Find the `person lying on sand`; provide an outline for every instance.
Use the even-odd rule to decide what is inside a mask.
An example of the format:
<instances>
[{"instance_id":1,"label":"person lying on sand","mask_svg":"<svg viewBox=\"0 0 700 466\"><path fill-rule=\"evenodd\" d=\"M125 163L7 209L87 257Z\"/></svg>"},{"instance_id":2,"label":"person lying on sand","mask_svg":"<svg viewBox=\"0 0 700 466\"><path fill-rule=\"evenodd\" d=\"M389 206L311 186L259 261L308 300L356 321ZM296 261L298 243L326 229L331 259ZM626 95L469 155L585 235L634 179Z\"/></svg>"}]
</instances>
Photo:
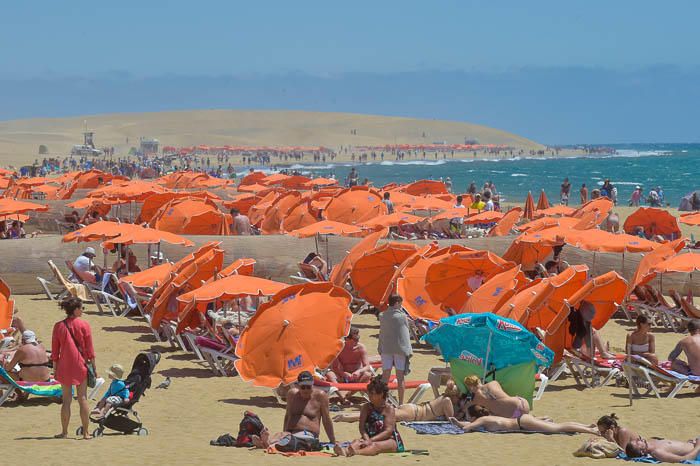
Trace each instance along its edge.
<instances>
[{"instance_id":1,"label":"person lying on sand","mask_svg":"<svg viewBox=\"0 0 700 466\"><path fill-rule=\"evenodd\" d=\"M396 428L396 409L387 402L389 389L387 384L382 380L381 376L376 376L369 383L367 389L370 401L362 406L360 413L359 431L362 438L352 441L349 447L341 453L348 456L360 455L365 456L374 456L381 453L401 452L405 451L402 439Z\"/></svg>"},{"instance_id":2,"label":"person lying on sand","mask_svg":"<svg viewBox=\"0 0 700 466\"><path fill-rule=\"evenodd\" d=\"M286 396L287 405L282 432L271 435L268 429L264 428L260 436L252 436L252 442L257 447L266 449L273 446L278 450L286 452L307 451L316 451L320 450L319 434L322 421L330 442L334 444L334 451L338 454L345 454L336 442L330 413L328 395L323 391L313 387L314 380L312 374L306 370L298 375L297 386L291 389Z\"/></svg>"},{"instance_id":3,"label":"person lying on sand","mask_svg":"<svg viewBox=\"0 0 700 466\"><path fill-rule=\"evenodd\" d=\"M456 412L458 418L464 417L464 413L461 411L463 399L455 383L450 381L444 394L433 400L417 404L408 403L398 406L395 410L395 422L428 421L445 420L455 416ZM361 417L361 412L339 414L332 419L336 422L346 422L350 423L359 421Z\"/></svg>"},{"instance_id":4,"label":"person lying on sand","mask_svg":"<svg viewBox=\"0 0 700 466\"><path fill-rule=\"evenodd\" d=\"M505 392L498 381L493 381L483 385L481 381L475 374L464 378L464 384L468 390L473 394L471 405L479 405L485 407L496 416L513 418L517 418L523 414L530 414L530 409L529 404L523 397L511 396Z\"/></svg>"},{"instance_id":5,"label":"person lying on sand","mask_svg":"<svg viewBox=\"0 0 700 466\"><path fill-rule=\"evenodd\" d=\"M646 440L640 436L629 442L625 449L627 456L631 458L637 458L649 455L662 462L673 463L679 463L683 461L700 461L700 437L690 440L686 442L682 441L662 439L652 439Z\"/></svg>"},{"instance_id":6,"label":"person lying on sand","mask_svg":"<svg viewBox=\"0 0 700 466\"><path fill-rule=\"evenodd\" d=\"M529 414L523 414L516 418L507 418L493 415L485 406L473 405L468 408L468 413L472 421L468 422L462 422L453 417L449 419L452 424L461 428L466 432L475 431L499 432L508 431L538 432L545 433L583 433L595 435L599 435L598 429L593 425L587 425L575 422L556 423L536 418Z\"/></svg>"},{"instance_id":7,"label":"person lying on sand","mask_svg":"<svg viewBox=\"0 0 700 466\"><path fill-rule=\"evenodd\" d=\"M639 435L629 429L622 427L618 424L619 419L613 412L612 414L603 416L597 421L597 426L601 436L602 436L607 440L615 443L623 449L625 449L630 441L635 438L639 437Z\"/></svg>"}]
</instances>

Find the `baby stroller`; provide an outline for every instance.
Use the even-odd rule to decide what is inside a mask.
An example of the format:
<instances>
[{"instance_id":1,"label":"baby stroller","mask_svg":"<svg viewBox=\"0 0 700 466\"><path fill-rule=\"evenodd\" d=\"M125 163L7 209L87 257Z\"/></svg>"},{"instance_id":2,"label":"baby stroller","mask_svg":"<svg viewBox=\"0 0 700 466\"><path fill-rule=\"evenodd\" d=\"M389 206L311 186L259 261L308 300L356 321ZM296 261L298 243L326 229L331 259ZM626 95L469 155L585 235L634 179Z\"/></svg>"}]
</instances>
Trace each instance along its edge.
<instances>
[{"instance_id":1,"label":"baby stroller","mask_svg":"<svg viewBox=\"0 0 700 466\"><path fill-rule=\"evenodd\" d=\"M148 435L148 430L144 427L138 413L132 409L151 385L151 375L155 367L160 361L160 353L148 352L150 353L139 353L135 358L132 369L125 381L126 386L130 393L130 398L127 403L110 409L102 419L90 419L99 426L93 431L93 437L99 437L103 435L105 429L109 429L127 434ZM82 435L82 426L78 430L77 435Z\"/></svg>"}]
</instances>

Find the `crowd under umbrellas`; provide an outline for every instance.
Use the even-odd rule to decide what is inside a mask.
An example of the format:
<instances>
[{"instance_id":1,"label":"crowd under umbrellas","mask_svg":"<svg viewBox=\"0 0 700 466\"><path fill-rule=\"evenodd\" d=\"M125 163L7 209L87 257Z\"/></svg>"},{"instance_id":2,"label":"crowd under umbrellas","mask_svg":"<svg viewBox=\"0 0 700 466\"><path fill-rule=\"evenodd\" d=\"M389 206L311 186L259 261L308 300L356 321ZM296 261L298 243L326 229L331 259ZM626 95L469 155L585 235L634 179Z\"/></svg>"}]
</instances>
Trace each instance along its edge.
<instances>
[{"instance_id":1,"label":"crowd under umbrellas","mask_svg":"<svg viewBox=\"0 0 700 466\"><path fill-rule=\"evenodd\" d=\"M612 202L600 197L576 209L549 206L545 196L507 212L459 207L465 201L431 181L379 189L364 186L319 188L319 184L299 176L251 174L252 179L237 186L229 183L216 185L217 193L208 193L215 183L205 177L184 174L151 183L120 180L94 189L80 206L87 209L128 204L136 210L120 221L97 220L65 235L63 241L98 242L108 251L144 245L157 250L152 268L136 273L128 268L118 280L142 291L140 295L122 296L122 302L137 307L156 338L170 340L189 352L206 338L225 346L213 352L197 347L219 373L240 375L258 385L273 388L294 383L301 373L309 372L322 379L343 347L353 316L352 302L361 302L360 311L383 314L399 296L420 340L430 342L461 370L451 372L464 392L463 377L476 374L484 383L500 371L512 370L516 393L525 393L531 403L536 374L576 353L595 350L594 335L626 304L636 287L648 284L653 276L674 273L691 274L700 270L694 253L678 253L685 244L665 242L679 233L675 217L645 209L624 226L635 234L609 232L599 228L612 208ZM160 243L193 248L197 234L229 235L238 215L248 216L250 230L243 234L284 234L300 238L316 237L316 253L329 259L333 236L358 237L358 241L337 265L328 264L322 275L294 286L254 276L254 257L225 265L226 252L218 241L206 243L176 262L160 264ZM501 256L486 250L472 250L460 243L445 247L436 242L447 237L460 239L469 225L476 225L483 235L514 235L511 247ZM596 273L595 254L619 253L623 275L625 254L647 253L638 282L629 283L617 272ZM493 338L512 334L526 336L515 339L535 349L529 361L510 362ZM564 264L559 257L564 246L593 253L593 266ZM34 210L48 210L48 206L4 198L0 214L15 215ZM433 225L446 221L459 225L454 236L440 233ZM461 342L479 342L484 325L489 328L488 342L472 348ZM421 225L412 239L403 239L406 225ZM679 321L692 319L691 310L680 308ZM206 190L198 194L177 187L184 178L189 188ZM581 339L571 334L576 321L582 322ZM122 289L102 288L102 292L119 293ZM587 360L591 371L596 370L594 358ZM527 365L527 377L516 367ZM226 213L227 196L234 206ZM245 192L247 185L263 188ZM285 225L301 226L287 231ZM454 327L458 334L444 333Z\"/></svg>"}]
</instances>

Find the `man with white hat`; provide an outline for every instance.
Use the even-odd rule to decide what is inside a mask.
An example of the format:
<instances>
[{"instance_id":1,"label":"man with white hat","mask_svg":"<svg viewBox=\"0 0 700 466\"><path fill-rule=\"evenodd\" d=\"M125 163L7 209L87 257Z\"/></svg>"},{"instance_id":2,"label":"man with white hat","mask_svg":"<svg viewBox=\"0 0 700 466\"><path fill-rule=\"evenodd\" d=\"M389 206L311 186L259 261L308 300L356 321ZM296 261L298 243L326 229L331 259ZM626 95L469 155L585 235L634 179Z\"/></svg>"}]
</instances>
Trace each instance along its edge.
<instances>
[{"instance_id":1,"label":"man with white hat","mask_svg":"<svg viewBox=\"0 0 700 466\"><path fill-rule=\"evenodd\" d=\"M15 376L20 380L41 382L50 380L50 362L45 347L37 340L35 332L26 329L22 334L22 343L15 353L11 361L3 367ZM19 372L14 372L15 366L19 366Z\"/></svg>"},{"instance_id":2,"label":"man with white hat","mask_svg":"<svg viewBox=\"0 0 700 466\"><path fill-rule=\"evenodd\" d=\"M77 258L73 264L73 270L79 280L95 284L100 283L102 274L100 269L92 262L96 255L95 249L91 247L87 247L81 255Z\"/></svg>"}]
</instances>

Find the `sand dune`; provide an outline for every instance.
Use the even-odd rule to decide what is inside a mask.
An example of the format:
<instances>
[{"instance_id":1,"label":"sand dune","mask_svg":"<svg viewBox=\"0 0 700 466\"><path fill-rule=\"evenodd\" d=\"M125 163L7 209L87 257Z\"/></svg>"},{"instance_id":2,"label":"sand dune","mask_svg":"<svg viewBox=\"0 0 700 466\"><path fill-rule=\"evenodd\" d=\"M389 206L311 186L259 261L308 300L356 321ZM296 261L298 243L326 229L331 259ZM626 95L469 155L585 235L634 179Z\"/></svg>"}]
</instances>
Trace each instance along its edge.
<instances>
[{"instance_id":1,"label":"sand dune","mask_svg":"<svg viewBox=\"0 0 700 466\"><path fill-rule=\"evenodd\" d=\"M66 155L73 144L81 143L85 119L91 131L95 131L96 146L114 146L124 155L131 146L137 146L139 137L155 137L166 145L183 146L200 144L221 145L322 145L336 149L343 145L366 145L404 143L429 143L436 142L463 143L465 138L477 140L484 144L503 144L527 149L542 149L541 145L523 137L501 130L469 123L357 114L287 111L200 110L166 112L109 114L62 118L31 119L0 122L0 165L31 163L37 157L39 144L47 145L51 154ZM349 133L352 129L357 130L356 136Z\"/></svg>"},{"instance_id":2,"label":"sand dune","mask_svg":"<svg viewBox=\"0 0 700 466\"><path fill-rule=\"evenodd\" d=\"M154 386L170 375L173 385L167 390L150 390L137 408L151 434L146 437L111 434L90 442L49 439L60 430L58 404L48 403L35 398L23 406L0 407L2 426L0 445L14 457L30 458L38 464L56 464L69 457L72 464L148 464L156 462L171 464L225 463L291 464L300 461L316 464L334 462L365 464L385 464L387 460L428 464L534 464L538 465L581 464L587 460L576 459L570 454L587 439L587 435L567 436L468 434L457 436L419 436L403 426L400 431L408 448L429 450L430 457L319 460L315 459L294 460L243 449L210 447L208 441L223 433L235 433L243 411L254 410L273 430L281 425L285 409L277 405L269 390L255 387L236 378L213 377L207 369L195 362L191 356L156 343L142 321L97 314L94 306L88 305L85 317L93 328L98 368L101 373L114 361L129 366L137 352L152 349L163 351L163 356L154 376ZM686 389L674 400L640 399L629 408L626 388L611 387L581 390L570 376L552 384L541 401L535 403L534 413L551 416L556 420L576 420L582 422L594 422L600 415L616 412L625 424L635 427L642 434L684 439L697 435L700 424L700 397ZM17 303L25 320L45 342L49 342L52 324L63 317L56 304L38 296L17 296ZM442 365L437 356L427 348L417 348L414 360L413 378L424 378L430 367ZM375 316L360 316L353 321L361 328L361 338L373 354L376 350L378 324ZM602 332L613 348L622 347L628 324L611 322ZM657 331L657 353L666 356L680 335ZM335 424L338 439L349 439L357 436L357 426L353 424ZM71 432L78 427L75 403ZM604 464L618 464L613 459Z\"/></svg>"}]
</instances>

